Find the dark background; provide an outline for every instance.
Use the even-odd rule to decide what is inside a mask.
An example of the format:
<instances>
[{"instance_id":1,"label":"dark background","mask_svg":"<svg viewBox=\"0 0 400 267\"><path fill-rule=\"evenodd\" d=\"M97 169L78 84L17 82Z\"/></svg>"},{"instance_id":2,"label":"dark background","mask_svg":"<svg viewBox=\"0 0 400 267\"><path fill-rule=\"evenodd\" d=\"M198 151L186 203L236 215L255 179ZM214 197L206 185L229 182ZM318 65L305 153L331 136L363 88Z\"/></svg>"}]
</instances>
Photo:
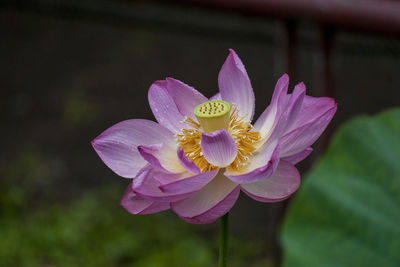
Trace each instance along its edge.
<instances>
[{"instance_id":1,"label":"dark background","mask_svg":"<svg viewBox=\"0 0 400 267\"><path fill-rule=\"evenodd\" d=\"M107 128L120 121L132 118L154 119L147 102L147 90L153 81L173 77L191 85L208 97L218 92L217 75L231 47L236 51L246 66L256 97L256 118L267 107L276 81L285 71L283 26L281 21L228 11L219 11L164 3L116 1L48 1L30 2L19 1L0 4L0 116L1 120L0 185L0 221L1 229L16 245L1 253L4 263L30 265L21 259L34 250L31 264L57 266L64 258L50 255L48 250L62 251L68 236L43 241L40 234L24 239L30 233L53 227L58 222L46 224L57 214L63 214L62 210L69 209L70 217L65 218L64 230L76 212L81 212L82 207L72 208L79 199L94 195L94 217L85 218L83 224L95 223L96 216L111 217L114 228L123 220L146 222L124 211L118 204L128 181L117 176L102 163L90 145L90 141ZM335 37L333 56L334 97L340 106L329 131L351 117L361 114L372 114L400 103L400 42L398 38L351 31L338 31ZM231 213L232 236L250 248L250 252L236 257L255 266L276 265L279 261L280 253L276 238L286 203L264 204L252 200L242 194ZM291 89L297 82L304 81L309 95L322 96L322 58L317 25L310 22L300 22L298 34L298 55L296 61L296 79L291 81ZM164 220L185 232L176 231L178 240L192 234L211 244L211 259L216 258L218 224L188 226L169 211L159 215L147 215L145 220L164 225ZM125 255L114 256L98 265L126 265L149 266ZM97 233L98 243L107 240L107 226ZM301 172L306 172L316 155L299 165ZM71 259L83 257L75 253L68 246L65 253ZM143 230L139 224L130 234L135 236L135 231L147 231L148 236L154 234L151 229ZM48 244L35 250L36 241ZM45 215L32 227L38 213ZM78 235L81 228L78 224L71 235ZM84 261L72 260L72 263L90 264ZM116 250L121 245L115 240ZM151 249L158 244L147 244ZM112 188L111 193L104 188Z\"/></svg>"}]
</instances>

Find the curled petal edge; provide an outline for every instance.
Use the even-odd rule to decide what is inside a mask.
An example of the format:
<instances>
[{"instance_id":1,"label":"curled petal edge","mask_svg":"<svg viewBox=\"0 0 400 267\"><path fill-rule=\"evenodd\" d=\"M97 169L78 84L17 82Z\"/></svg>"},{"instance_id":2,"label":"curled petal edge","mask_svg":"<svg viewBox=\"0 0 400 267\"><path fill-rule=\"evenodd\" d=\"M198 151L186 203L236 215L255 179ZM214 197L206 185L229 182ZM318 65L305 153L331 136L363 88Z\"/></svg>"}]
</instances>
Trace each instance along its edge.
<instances>
[{"instance_id":1,"label":"curled petal edge","mask_svg":"<svg viewBox=\"0 0 400 267\"><path fill-rule=\"evenodd\" d=\"M283 160L281 160L275 172L272 176L265 180L260 181L250 184L241 185L242 191L252 198L258 201L263 202L278 202L288 198L299 188L300 184L300 175L297 169L290 163Z\"/></svg>"},{"instance_id":2,"label":"curled petal edge","mask_svg":"<svg viewBox=\"0 0 400 267\"><path fill-rule=\"evenodd\" d=\"M144 199L138 196L133 192L132 188L132 183L130 183L125 192L121 200L120 205L131 214L139 215L150 214L160 212L165 210L170 209L170 203L166 202L155 202L150 200Z\"/></svg>"},{"instance_id":3,"label":"curled petal edge","mask_svg":"<svg viewBox=\"0 0 400 267\"><path fill-rule=\"evenodd\" d=\"M267 179L273 174L277 167L280 159L279 158L279 147L275 141L275 146L270 157L265 163L263 166L254 169L246 173L237 175L233 175L233 174L227 171L224 174L225 176L234 182L241 184L244 184L251 183Z\"/></svg>"},{"instance_id":4,"label":"curled petal edge","mask_svg":"<svg viewBox=\"0 0 400 267\"><path fill-rule=\"evenodd\" d=\"M236 157L237 153L237 149L235 141L231 135L224 129L222 129L209 133L205 133L203 132L201 140L201 149L204 156L207 161L212 164L221 168L226 167L232 163Z\"/></svg>"}]
</instances>

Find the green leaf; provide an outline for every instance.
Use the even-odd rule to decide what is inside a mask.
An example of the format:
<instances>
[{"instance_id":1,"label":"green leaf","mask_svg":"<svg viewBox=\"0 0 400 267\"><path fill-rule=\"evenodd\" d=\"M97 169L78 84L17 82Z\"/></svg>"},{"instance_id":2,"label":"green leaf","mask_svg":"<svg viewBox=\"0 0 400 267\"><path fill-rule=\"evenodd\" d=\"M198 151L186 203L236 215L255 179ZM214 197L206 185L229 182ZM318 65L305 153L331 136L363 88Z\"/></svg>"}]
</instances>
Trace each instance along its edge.
<instances>
[{"instance_id":1,"label":"green leaf","mask_svg":"<svg viewBox=\"0 0 400 267\"><path fill-rule=\"evenodd\" d=\"M350 121L340 128L334 138L327 152L315 166L305 179L288 212L283 225L281 239L284 250L283 266L400 266L400 109L392 109L379 114L373 117L361 117Z\"/></svg>"}]
</instances>

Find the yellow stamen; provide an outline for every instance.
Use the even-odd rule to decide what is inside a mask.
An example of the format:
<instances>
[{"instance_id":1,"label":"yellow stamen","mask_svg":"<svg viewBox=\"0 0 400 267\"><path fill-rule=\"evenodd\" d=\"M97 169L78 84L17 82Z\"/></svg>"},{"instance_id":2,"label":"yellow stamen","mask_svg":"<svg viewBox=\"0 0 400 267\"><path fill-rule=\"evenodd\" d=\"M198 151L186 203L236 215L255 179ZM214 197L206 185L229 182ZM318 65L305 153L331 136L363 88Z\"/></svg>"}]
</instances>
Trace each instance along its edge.
<instances>
[{"instance_id":1,"label":"yellow stamen","mask_svg":"<svg viewBox=\"0 0 400 267\"><path fill-rule=\"evenodd\" d=\"M250 122L246 121L244 117L240 118L238 108L234 104L233 110L230 116L230 121L229 128L228 132L231 134L235 141L238 151L237 155L235 159L230 166L233 169L237 171L245 167L249 163L248 161L252 153L256 148L255 144L261 139L259 132L252 131L253 127Z\"/></svg>"},{"instance_id":2,"label":"yellow stamen","mask_svg":"<svg viewBox=\"0 0 400 267\"><path fill-rule=\"evenodd\" d=\"M235 141L238 151L237 156L230 166L231 169L238 171L244 168L249 162L250 155L256 150L256 144L261 138L259 132L253 132L253 126L243 117L239 117L239 111L236 105L232 104L232 112L228 113L231 111L229 104L224 101L217 101L220 103L226 103L229 108L228 112L225 111L226 105L224 108L224 112L221 112L222 107L219 105L215 105L215 116L211 116L205 117L207 126L203 126L204 116L199 116L199 112L205 112L204 104L210 105L206 102L196 107L194 112L200 123L198 123L188 116L185 117L184 123L191 127L191 129L182 129L179 134L176 135L178 144L183 150L186 156L190 159L200 168L201 172L204 172L218 169L218 167L207 162L201 151L201 136L203 131L208 132L225 128L231 135ZM210 119L220 118L227 115L228 120L220 119L219 125L216 120L212 121L211 123L207 122ZM213 115L214 111L210 112L207 107L207 115ZM195 111L199 108L198 112Z\"/></svg>"},{"instance_id":3,"label":"yellow stamen","mask_svg":"<svg viewBox=\"0 0 400 267\"><path fill-rule=\"evenodd\" d=\"M200 129L200 124L196 122L192 119L190 117L186 116L183 122L184 123L194 128L192 129L181 129L180 133L176 135L178 144L183 150L187 158L191 159L199 168L201 172L205 172L218 169L218 167L211 164L206 160L201 151L201 144L200 146L202 132Z\"/></svg>"}]
</instances>

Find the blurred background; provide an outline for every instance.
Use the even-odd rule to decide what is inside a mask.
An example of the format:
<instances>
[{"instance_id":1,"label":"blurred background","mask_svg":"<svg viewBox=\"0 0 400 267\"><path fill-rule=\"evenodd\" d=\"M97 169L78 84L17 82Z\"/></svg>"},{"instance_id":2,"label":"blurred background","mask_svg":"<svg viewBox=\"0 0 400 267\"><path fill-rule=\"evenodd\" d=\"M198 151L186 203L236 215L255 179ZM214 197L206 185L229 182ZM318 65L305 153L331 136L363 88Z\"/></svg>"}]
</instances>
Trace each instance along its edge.
<instances>
[{"instance_id":1,"label":"blurred background","mask_svg":"<svg viewBox=\"0 0 400 267\"><path fill-rule=\"evenodd\" d=\"M276 80L285 72L291 75L291 87L303 80L310 96L334 96L339 107L333 122L316 146L318 151L298 166L302 174L307 172L315 158L322 153L336 127L353 116L376 113L386 108L400 104L400 2L361 0L357 1L259 0L212 1L202 0L174 1L58 0L4 1L0 1L0 116L1 120L0 189L0 266L216 266L218 247L218 223L206 225L189 225L169 211L154 215L132 216L118 204L129 181L116 175L103 164L90 145L90 141L107 128L120 121L132 118L154 119L147 102L147 90L154 81L170 77L181 80L210 97L218 91L217 75L231 47L236 51L246 66L256 97L256 118L268 106ZM230 266L281 266L282 253L279 241L280 225L290 200L281 203L265 204L254 201L242 194L231 212L231 227Z\"/></svg>"}]
</instances>

